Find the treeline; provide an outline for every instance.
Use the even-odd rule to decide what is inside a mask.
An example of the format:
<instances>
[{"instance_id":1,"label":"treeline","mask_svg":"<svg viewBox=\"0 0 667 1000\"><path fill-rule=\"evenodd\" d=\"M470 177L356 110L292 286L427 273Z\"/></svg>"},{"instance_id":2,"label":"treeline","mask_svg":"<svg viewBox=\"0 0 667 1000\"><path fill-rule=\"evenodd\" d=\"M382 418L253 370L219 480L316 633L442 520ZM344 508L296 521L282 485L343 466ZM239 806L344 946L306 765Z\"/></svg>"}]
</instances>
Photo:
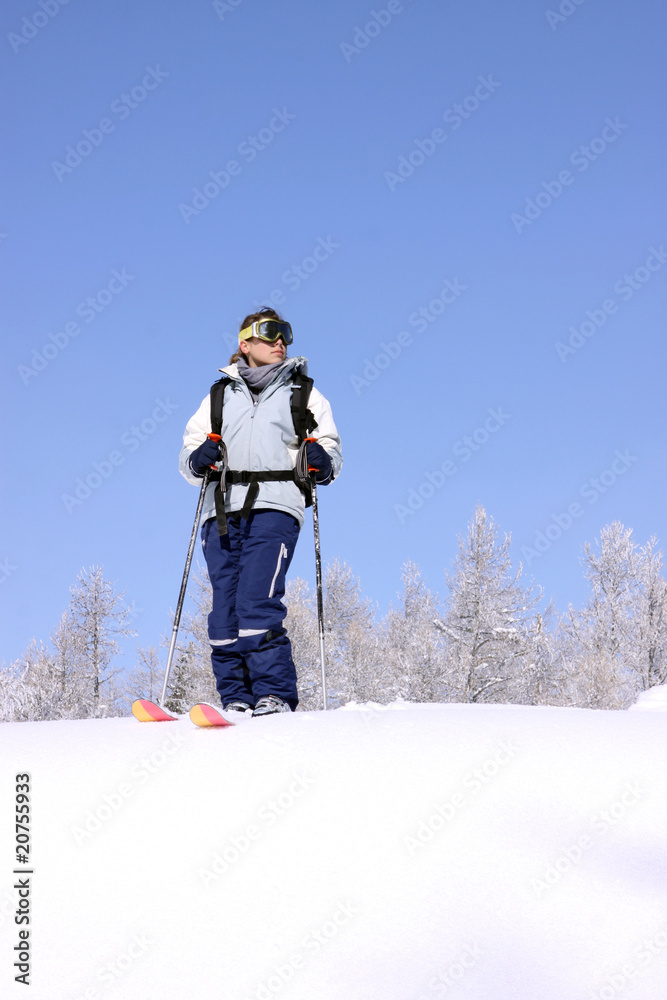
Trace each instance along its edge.
<instances>
[{"instance_id":1,"label":"treeline","mask_svg":"<svg viewBox=\"0 0 667 1000\"><path fill-rule=\"evenodd\" d=\"M572 706L601 709L625 709L644 690L667 681L667 584L661 575L662 559L654 538L641 547L632 540L632 531L616 521L603 529L595 545L585 544L582 562L590 593L585 607L560 614L545 604L541 589L524 579L522 567L512 568L509 536L501 534L481 505L458 543L458 553L451 571L446 574L447 595L443 600L429 589L416 564L409 562L403 568L399 601L381 618L349 566L336 561L327 567L324 580L325 638L330 708L350 701L388 703L394 700ZM3 720L82 718L125 714L133 697L157 698L161 693L165 660L154 647L138 650L138 665L126 675L117 666L120 636L131 635L132 612L97 567L79 576L66 611L48 646L34 641L20 660L0 670L0 715ZM172 671L168 708L183 713L198 700L218 702L210 666L207 623L211 588L205 574L193 579L193 610L184 616ZM296 579L287 584L287 624L299 676L300 709L322 708L316 598L306 581Z\"/></svg>"},{"instance_id":2,"label":"treeline","mask_svg":"<svg viewBox=\"0 0 667 1000\"><path fill-rule=\"evenodd\" d=\"M111 583L105 579L100 566L80 573L75 584L70 590L70 602L48 644L33 639L23 656L9 666L0 667L0 720L11 721L96 718L124 714L127 697L126 684L118 661L121 638L136 635L131 625L135 613Z\"/></svg>"}]
</instances>

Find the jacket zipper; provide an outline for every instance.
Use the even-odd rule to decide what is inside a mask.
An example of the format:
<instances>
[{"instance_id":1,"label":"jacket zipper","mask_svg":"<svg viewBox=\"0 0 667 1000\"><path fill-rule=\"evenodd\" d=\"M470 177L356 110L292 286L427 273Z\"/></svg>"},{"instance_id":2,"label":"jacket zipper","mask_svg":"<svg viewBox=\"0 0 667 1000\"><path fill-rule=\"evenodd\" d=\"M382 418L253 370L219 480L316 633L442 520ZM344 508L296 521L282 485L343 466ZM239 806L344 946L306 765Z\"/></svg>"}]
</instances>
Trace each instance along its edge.
<instances>
[{"instance_id":1,"label":"jacket zipper","mask_svg":"<svg viewBox=\"0 0 667 1000\"><path fill-rule=\"evenodd\" d=\"M246 467L251 472L252 438L255 414L259 405L261 398L268 389L277 384L278 378L283 372L279 372L272 380L260 393L256 399L242 378L241 381L245 390L249 395L252 406L251 423L248 444L248 455Z\"/></svg>"}]
</instances>

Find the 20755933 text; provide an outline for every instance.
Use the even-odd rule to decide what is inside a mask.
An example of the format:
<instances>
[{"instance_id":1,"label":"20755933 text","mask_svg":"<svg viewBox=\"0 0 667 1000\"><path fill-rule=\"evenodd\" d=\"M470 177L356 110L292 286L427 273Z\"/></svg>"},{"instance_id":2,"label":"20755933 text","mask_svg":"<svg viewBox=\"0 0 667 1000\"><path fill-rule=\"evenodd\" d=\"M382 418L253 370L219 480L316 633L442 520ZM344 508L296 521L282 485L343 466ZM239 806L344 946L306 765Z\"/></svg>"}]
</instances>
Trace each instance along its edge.
<instances>
[{"instance_id":1,"label":"20755933 text","mask_svg":"<svg viewBox=\"0 0 667 1000\"><path fill-rule=\"evenodd\" d=\"M34 873L31 862L30 820L31 814L30 783L31 776L27 773L18 773L15 778L16 783L15 806L15 868L13 873L17 876L14 887L17 893L17 904L14 916L14 922L18 929L18 940L13 949L15 960L13 964L16 969L15 981L30 986L31 955L30 938L31 910L31 878Z\"/></svg>"}]
</instances>

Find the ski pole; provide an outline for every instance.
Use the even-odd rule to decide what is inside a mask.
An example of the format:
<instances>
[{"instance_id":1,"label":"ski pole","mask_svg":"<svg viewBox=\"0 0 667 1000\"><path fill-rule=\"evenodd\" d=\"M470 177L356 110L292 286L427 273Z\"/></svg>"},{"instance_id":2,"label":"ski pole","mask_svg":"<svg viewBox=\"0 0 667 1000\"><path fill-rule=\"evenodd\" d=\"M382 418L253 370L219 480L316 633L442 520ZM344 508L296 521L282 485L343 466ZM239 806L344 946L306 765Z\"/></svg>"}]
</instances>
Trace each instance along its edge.
<instances>
[{"instance_id":1,"label":"ski pole","mask_svg":"<svg viewBox=\"0 0 667 1000\"><path fill-rule=\"evenodd\" d=\"M313 522L316 562L317 606L320 657L322 684L323 708L327 711L327 694L324 637L323 597L321 563L320 539L317 492L314 474L311 481L311 489L313 516Z\"/></svg>"},{"instance_id":2,"label":"ski pole","mask_svg":"<svg viewBox=\"0 0 667 1000\"><path fill-rule=\"evenodd\" d=\"M180 622L197 534L203 508L206 490L210 479L211 471L216 466L212 466L205 471L202 483L186 560L174 621L168 655L162 694L159 703L160 707L164 709L166 694ZM221 435L207 434L208 437L219 442L221 439Z\"/></svg>"}]
</instances>

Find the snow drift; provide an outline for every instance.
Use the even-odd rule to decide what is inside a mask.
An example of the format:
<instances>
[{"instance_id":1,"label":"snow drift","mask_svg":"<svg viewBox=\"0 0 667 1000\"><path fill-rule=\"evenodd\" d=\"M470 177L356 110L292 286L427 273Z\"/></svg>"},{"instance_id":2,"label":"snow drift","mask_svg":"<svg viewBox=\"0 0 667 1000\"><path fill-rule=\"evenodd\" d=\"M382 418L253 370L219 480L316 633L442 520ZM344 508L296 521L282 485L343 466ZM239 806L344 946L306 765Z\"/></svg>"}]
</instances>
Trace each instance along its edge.
<instances>
[{"instance_id":1,"label":"snow drift","mask_svg":"<svg viewBox=\"0 0 667 1000\"><path fill-rule=\"evenodd\" d=\"M3 815L0 830L0 986L3 997L24 996L14 963L21 943L15 917L19 899L14 820L15 775L30 773L31 821L29 959L32 1000L114 1000L124 998L266 1000L420 1000L448 996L484 1000L606 1000L616 997L663 1000L667 978L667 809L666 716L660 712L597 712L574 709L400 703L256 719L230 730L197 730L186 717L172 723L140 724L130 719L0 725Z\"/></svg>"}]
</instances>

